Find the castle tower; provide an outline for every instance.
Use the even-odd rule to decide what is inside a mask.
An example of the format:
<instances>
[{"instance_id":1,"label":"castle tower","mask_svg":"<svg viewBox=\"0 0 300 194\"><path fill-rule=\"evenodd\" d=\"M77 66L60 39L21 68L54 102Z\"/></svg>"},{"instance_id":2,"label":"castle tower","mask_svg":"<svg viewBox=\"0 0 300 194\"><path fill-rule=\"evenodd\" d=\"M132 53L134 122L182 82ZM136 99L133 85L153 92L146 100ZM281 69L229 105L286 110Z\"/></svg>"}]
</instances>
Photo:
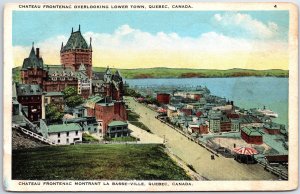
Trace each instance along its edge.
<instances>
[{"instance_id":1,"label":"castle tower","mask_svg":"<svg viewBox=\"0 0 300 194\"><path fill-rule=\"evenodd\" d=\"M23 64L21 70L21 80L23 84L38 84L42 86L43 84L44 79L46 79L47 73L47 72L44 68L43 60L41 56L40 55L40 51L37 47L35 52L34 44L33 42L32 47L32 48L28 57L24 59Z\"/></svg>"},{"instance_id":2,"label":"castle tower","mask_svg":"<svg viewBox=\"0 0 300 194\"><path fill-rule=\"evenodd\" d=\"M60 54L61 60L61 64L65 67L71 67L74 71L78 72L81 64L82 63L83 63L85 67L88 77L91 78L92 74L92 51L91 38L90 40L90 44L88 45L86 41L82 35L80 30L80 26L79 24L79 28L77 31L73 31L72 27L71 35L68 40L66 45L62 45L64 44L62 43Z\"/></svg>"}]
</instances>

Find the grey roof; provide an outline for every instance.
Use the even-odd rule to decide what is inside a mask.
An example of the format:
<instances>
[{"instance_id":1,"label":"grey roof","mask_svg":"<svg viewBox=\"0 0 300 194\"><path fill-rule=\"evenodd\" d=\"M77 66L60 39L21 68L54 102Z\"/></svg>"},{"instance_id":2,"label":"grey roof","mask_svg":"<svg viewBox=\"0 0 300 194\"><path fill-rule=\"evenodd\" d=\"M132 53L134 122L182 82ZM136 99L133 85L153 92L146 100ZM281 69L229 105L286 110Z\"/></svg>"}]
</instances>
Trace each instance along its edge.
<instances>
[{"instance_id":1,"label":"grey roof","mask_svg":"<svg viewBox=\"0 0 300 194\"><path fill-rule=\"evenodd\" d=\"M66 45L62 47L62 52L74 49L91 49L91 46L89 47L86 41L82 35L79 29L78 31L72 32L71 35L68 40Z\"/></svg>"},{"instance_id":2,"label":"grey roof","mask_svg":"<svg viewBox=\"0 0 300 194\"><path fill-rule=\"evenodd\" d=\"M43 60L42 58L38 58L35 53L34 46L33 46L30 53L28 58L25 58L23 62L22 69L33 68L42 68L43 70Z\"/></svg>"},{"instance_id":3,"label":"grey roof","mask_svg":"<svg viewBox=\"0 0 300 194\"><path fill-rule=\"evenodd\" d=\"M93 72L93 80L104 80L104 76L105 72Z\"/></svg>"},{"instance_id":4,"label":"grey roof","mask_svg":"<svg viewBox=\"0 0 300 194\"><path fill-rule=\"evenodd\" d=\"M27 84L18 84L16 85L17 91L17 96L27 96L38 95L42 95L42 90L39 85Z\"/></svg>"}]
</instances>

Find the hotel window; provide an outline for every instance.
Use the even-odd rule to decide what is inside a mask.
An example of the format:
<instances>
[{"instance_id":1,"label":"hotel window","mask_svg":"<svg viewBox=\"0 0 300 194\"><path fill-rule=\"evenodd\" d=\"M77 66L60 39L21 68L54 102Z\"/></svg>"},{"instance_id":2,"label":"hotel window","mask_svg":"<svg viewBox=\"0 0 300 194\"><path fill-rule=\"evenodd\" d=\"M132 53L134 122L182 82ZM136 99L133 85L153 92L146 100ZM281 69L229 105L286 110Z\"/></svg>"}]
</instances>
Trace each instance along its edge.
<instances>
[{"instance_id":1,"label":"hotel window","mask_svg":"<svg viewBox=\"0 0 300 194\"><path fill-rule=\"evenodd\" d=\"M76 131L76 137L78 135L78 131Z\"/></svg>"},{"instance_id":2,"label":"hotel window","mask_svg":"<svg viewBox=\"0 0 300 194\"><path fill-rule=\"evenodd\" d=\"M67 137L69 137L69 132L67 132Z\"/></svg>"},{"instance_id":3,"label":"hotel window","mask_svg":"<svg viewBox=\"0 0 300 194\"><path fill-rule=\"evenodd\" d=\"M58 138L60 138L60 133L58 133Z\"/></svg>"}]
</instances>

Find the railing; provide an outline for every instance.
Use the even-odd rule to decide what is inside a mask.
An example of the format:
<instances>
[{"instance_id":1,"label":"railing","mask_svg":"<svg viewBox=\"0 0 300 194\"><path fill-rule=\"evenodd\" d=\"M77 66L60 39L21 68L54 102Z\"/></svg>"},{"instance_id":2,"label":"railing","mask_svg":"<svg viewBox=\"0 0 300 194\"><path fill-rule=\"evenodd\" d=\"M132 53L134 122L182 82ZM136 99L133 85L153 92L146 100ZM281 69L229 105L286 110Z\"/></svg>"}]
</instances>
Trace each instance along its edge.
<instances>
[{"instance_id":1,"label":"railing","mask_svg":"<svg viewBox=\"0 0 300 194\"><path fill-rule=\"evenodd\" d=\"M287 173L283 171L273 167L262 161L258 160L257 159L258 164L262 166L262 168L263 166L265 170L270 172L276 175L285 180L288 180L288 173Z\"/></svg>"},{"instance_id":2,"label":"railing","mask_svg":"<svg viewBox=\"0 0 300 194\"><path fill-rule=\"evenodd\" d=\"M51 145L55 145L55 142L51 140L37 134L24 128L17 125L13 125L13 127L22 131L23 133L28 135L43 142Z\"/></svg>"},{"instance_id":3,"label":"railing","mask_svg":"<svg viewBox=\"0 0 300 194\"><path fill-rule=\"evenodd\" d=\"M28 125L31 130L37 132L39 131L39 127L31 122L31 121L24 116L24 119L25 121Z\"/></svg>"}]
</instances>

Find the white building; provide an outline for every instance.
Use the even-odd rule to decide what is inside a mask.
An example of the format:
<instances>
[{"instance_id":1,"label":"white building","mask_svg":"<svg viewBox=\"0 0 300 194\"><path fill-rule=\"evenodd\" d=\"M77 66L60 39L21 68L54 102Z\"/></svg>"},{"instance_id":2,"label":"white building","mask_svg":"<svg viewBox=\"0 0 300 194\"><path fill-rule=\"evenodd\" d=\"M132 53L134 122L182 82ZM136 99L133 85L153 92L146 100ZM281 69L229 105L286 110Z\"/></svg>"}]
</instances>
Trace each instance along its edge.
<instances>
[{"instance_id":1,"label":"white building","mask_svg":"<svg viewBox=\"0 0 300 194\"><path fill-rule=\"evenodd\" d=\"M82 129L80 125L76 123L68 123L51 125L47 126L45 122L41 120L40 125L41 132L45 138L51 139L53 141L57 144L60 145L68 145L73 143L76 141L82 141Z\"/></svg>"}]
</instances>

